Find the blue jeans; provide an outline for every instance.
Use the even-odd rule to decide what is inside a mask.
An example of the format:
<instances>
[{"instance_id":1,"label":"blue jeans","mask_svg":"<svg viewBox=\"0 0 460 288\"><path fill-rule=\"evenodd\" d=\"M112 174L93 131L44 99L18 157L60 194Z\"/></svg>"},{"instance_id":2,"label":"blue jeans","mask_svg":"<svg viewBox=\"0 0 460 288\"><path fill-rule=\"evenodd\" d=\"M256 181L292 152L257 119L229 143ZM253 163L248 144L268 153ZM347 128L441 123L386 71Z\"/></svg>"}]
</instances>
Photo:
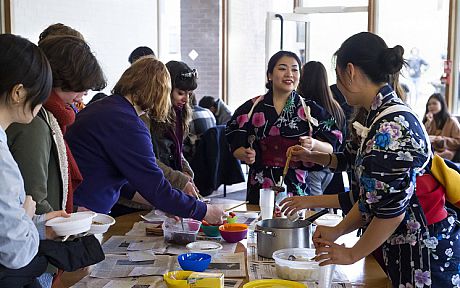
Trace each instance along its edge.
<instances>
[{"instance_id":1,"label":"blue jeans","mask_svg":"<svg viewBox=\"0 0 460 288\"><path fill-rule=\"evenodd\" d=\"M333 173L328 169L322 169L324 170L316 171L309 171L308 175L310 184L310 195L316 196L319 195L323 195L324 191L331 181L333 177Z\"/></svg>"},{"instance_id":2,"label":"blue jeans","mask_svg":"<svg viewBox=\"0 0 460 288\"><path fill-rule=\"evenodd\" d=\"M51 288L54 274L50 273L44 273L38 277L37 278L37 279L42 287L43 288Z\"/></svg>"}]
</instances>

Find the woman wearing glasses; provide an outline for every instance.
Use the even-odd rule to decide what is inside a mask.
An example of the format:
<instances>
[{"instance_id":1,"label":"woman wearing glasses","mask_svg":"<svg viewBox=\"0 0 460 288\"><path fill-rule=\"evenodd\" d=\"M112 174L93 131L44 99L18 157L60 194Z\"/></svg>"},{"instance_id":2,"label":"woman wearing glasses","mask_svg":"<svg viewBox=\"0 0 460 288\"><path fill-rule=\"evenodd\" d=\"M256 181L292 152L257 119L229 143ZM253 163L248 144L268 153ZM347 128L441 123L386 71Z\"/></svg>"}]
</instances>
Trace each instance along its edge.
<instances>
[{"instance_id":1,"label":"woman wearing glasses","mask_svg":"<svg viewBox=\"0 0 460 288\"><path fill-rule=\"evenodd\" d=\"M149 117L142 118L150 129L154 151L160 162L166 166L162 168L166 178L170 181L172 185L178 187L186 193L194 197L198 197L198 191L193 183L193 172L188 162L183 155L183 141L187 137L192 114L191 107L189 101L189 96L197 87L197 73L195 69L192 70L186 63L177 61L169 61L166 65L171 77L171 85L172 89L170 95L172 105L166 121L162 121L150 113Z\"/></svg>"},{"instance_id":2,"label":"woman wearing glasses","mask_svg":"<svg viewBox=\"0 0 460 288\"><path fill-rule=\"evenodd\" d=\"M79 113L75 122L67 132L66 137L76 159L84 180L75 192L74 203L81 210L88 209L102 213L108 213L117 201L120 194L120 188L127 183L134 187L139 194L155 207L167 213L178 216L200 220L204 218L211 222L220 222L224 212L219 207L207 205L180 191L172 188L170 184L164 177L156 162L149 131L139 116L147 111L160 121L167 119L168 112L170 108L170 77L164 64L151 56L145 56L134 63L125 71L112 91L114 95L93 103Z\"/></svg>"}]
</instances>

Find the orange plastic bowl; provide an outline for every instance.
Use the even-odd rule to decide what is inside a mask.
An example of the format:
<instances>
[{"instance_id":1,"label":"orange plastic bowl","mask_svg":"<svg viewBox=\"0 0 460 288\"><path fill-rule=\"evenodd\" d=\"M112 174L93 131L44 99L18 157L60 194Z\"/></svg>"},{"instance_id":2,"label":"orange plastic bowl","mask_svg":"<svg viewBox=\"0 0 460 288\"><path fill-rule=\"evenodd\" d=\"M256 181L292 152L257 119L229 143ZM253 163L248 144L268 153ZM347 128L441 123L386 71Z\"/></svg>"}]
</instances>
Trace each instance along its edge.
<instances>
[{"instance_id":1,"label":"orange plastic bowl","mask_svg":"<svg viewBox=\"0 0 460 288\"><path fill-rule=\"evenodd\" d=\"M221 235L223 239L230 243L234 243L238 242L246 237L248 228L249 227L245 224L235 223L237 224L226 224L219 226L219 230Z\"/></svg>"}]
</instances>

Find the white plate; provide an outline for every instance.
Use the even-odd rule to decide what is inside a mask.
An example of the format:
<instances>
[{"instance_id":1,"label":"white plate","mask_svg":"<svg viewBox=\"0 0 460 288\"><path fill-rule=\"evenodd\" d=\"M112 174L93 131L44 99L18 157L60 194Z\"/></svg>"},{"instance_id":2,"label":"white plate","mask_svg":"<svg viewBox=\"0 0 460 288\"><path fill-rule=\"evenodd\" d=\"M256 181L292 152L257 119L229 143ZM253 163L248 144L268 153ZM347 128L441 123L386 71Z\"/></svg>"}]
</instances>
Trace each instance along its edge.
<instances>
[{"instance_id":1,"label":"white plate","mask_svg":"<svg viewBox=\"0 0 460 288\"><path fill-rule=\"evenodd\" d=\"M106 232L109 228L112 225L116 222L114 218L108 215L104 214L100 214L98 213L92 220L91 228L88 232L88 233L95 234L101 234Z\"/></svg>"},{"instance_id":2,"label":"white plate","mask_svg":"<svg viewBox=\"0 0 460 288\"><path fill-rule=\"evenodd\" d=\"M194 252L210 254L212 256L216 255L223 247L220 243L215 242L211 241L198 241L187 244L186 247L190 252Z\"/></svg>"},{"instance_id":3,"label":"white plate","mask_svg":"<svg viewBox=\"0 0 460 288\"><path fill-rule=\"evenodd\" d=\"M70 214L70 217L66 218L62 217L58 217L48 220L44 225L51 227L55 232L57 236L64 236L73 235L81 233L86 232L91 228L92 219L97 215L95 212L87 211L82 212L78 212Z\"/></svg>"}]
</instances>

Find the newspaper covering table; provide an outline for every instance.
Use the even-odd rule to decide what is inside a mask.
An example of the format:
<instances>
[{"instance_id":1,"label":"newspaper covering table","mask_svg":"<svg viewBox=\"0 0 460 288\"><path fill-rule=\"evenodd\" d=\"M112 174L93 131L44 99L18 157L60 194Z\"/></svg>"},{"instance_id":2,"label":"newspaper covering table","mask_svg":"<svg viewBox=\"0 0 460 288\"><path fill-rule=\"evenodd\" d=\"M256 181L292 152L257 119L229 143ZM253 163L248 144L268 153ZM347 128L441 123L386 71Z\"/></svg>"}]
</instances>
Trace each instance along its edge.
<instances>
[{"instance_id":1,"label":"newspaper covering table","mask_svg":"<svg viewBox=\"0 0 460 288\"><path fill-rule=\"evenodd\" d=\"M90 276L98 278L114 278L140 276L161 276L169 271L173 271L176 263L175 258L167 255L155 255L155 260L135 261L130 261L128 255L107 255L104 261L98 263L91 272Z\"/></svg>"},{"instance_id":2,"label":"newspaper covering table","mask_svg":"<svg viewBox=\"0 0 460 288\"><path fill-rule=\"evenodd\" d=\"M125 254L129 251L150 250L160 254L165 253L166 247L164 244L164 238L161 236L151 237L153 236L113 236L103 243L102 247L105 254Z\"/></svg>"},{"instance_id":3,"label":"newspaper covering table","mask_svg":"<svg viewBox=\"0 0 460 288\"><path fill-rule=\"evenodd\" d=\"M113 279L104 279L87 276L74 285L73 284L72 288L131 288L135 287L140 288L167 288L162 276L152 276L136 277L132 277ZM239 288L242 284L243 280L239 279L234 279L224 278L224 288Z\"/></svg>"}]
</instances>

